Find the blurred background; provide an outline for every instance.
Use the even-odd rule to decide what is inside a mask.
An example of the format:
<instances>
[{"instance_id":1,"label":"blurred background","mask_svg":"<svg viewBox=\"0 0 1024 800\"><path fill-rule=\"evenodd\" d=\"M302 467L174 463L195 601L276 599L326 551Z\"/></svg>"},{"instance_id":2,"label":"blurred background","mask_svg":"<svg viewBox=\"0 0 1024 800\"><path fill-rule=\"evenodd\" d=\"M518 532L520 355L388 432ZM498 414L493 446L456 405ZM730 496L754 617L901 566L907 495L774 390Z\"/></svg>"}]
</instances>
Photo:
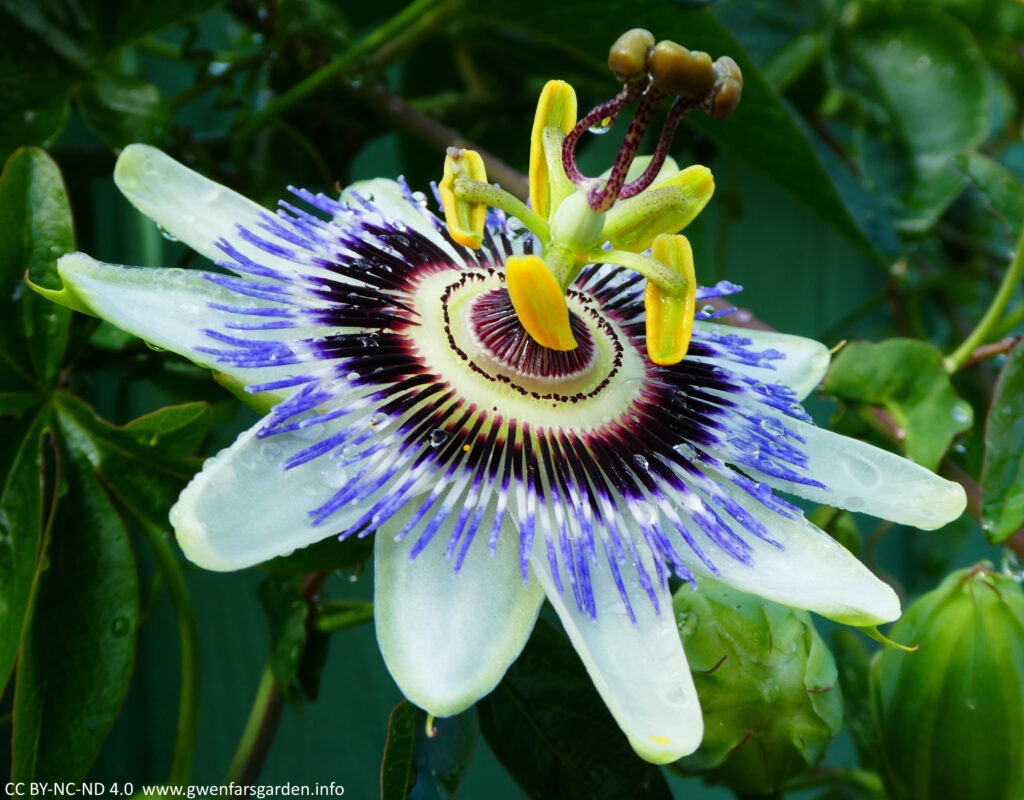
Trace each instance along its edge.
<instances>
[{"instance_id":1,"label":"blurred background","mask_svg":"<svg viewBox=\"0 0 1024 800\"><path fill-rule=\"evenodd\" d=\"M744 98L734 118L720 124L695 114L678 131L671 154L681 163L704 162L716 175L716 196L688 231L702 284L728 278L746 287L738 302L770 326L823 341L913 339L923 346L878 356L878 384L853 393L836 385L810 400L818 423L898 449L977 486L985 456L985 421L1005 351L947 378L930 354L953 351L978 322L1003 280L1024 216L1021 98L1024 93L1024 4L1010 0L951 0L891 3L838 0L649 0L641 4L621 0L348 2L325 0L1 0L0 5L0 161L28 144L46 149L64 177L76 248L114 264L199 267L203 260L135 212L116 191L111 176L117 153L130 142L147 142L269 207L293 185L330 193L359 178L404 176L419 191L440 178L446 144L466 141L506 163L488 176L521 191L536 98L546 79L563 78L575 86L582 110L610 97L618 88L604 63L607 47L631 26L740 62L745 78ZM166 492L136 516L112 500L101 509L78 507L67 530L105 513L129 534L130 549L81 573L67 563L67 581L48 600L66 610L36 614L38 671L76 671L91 681L52 701L65 709L35 731L56 764L68 759L99 781L166 782L178 726L180 619L151 541L161 510L196 464L177 452ZM290 693L260 781L343 784L348 797L376 796L391 709L402 699L383 666L370 624L330 636L317 692L306 684ZM287 617L263 583L272 574L293 600L298 567L231 574L202 573L181 563L197 631L200 674L192 783L223 781L237 748L268 658ZM74 317L66 355L52 379L115 426L171 404L203 401L211 410L209 431L190 440L195 455L212 455L258 418L200 370L97 321ZM833 532L909 599L935 586L945 573L985 557L999 566L1012 551L990 544L970 514L936 534L894 528L843 514L826 516ZM544 796L520 787L474 730L468 767L458 766L464 798ZM107 591L139 601L115 647L100 646L116 663L79 663L89 649L64 631L115 624L102 615ZM363 554L347 555L324 589L333 600L370 600L372 579ZM594 175L610 165L625 126L588 138L581 151L584 170ZM569 771L608 767L609 754L585 753L554 737L551 757ZM999 343L1024 331L1020 288L985 340ZM6 454L27 423L11 388L0 427ZM731 797L731 793L663 772L676 797ZM829 751L827 764L854 767L857 750L845 731ZM872 422L871 408L884 408L910 435L898 443ZM4 303L18 303L22 267L5 273ZM104 686L94 716L67 698ZM925 376L926 405L899 381L909 372ZM89 581L81 607L59 605L76 595L75 580ZM43 488L59 498L74 468ZM125 570L116 592L97 576ZM9 685L0 712L11 712L16 691ZM36 265L38 282L52 280L52 266ZM661 783L634 796L666 796ZM578 788L580 797L623 795ZM22 623L4 610L15 637Z\"/></svg>"}]
</instances>

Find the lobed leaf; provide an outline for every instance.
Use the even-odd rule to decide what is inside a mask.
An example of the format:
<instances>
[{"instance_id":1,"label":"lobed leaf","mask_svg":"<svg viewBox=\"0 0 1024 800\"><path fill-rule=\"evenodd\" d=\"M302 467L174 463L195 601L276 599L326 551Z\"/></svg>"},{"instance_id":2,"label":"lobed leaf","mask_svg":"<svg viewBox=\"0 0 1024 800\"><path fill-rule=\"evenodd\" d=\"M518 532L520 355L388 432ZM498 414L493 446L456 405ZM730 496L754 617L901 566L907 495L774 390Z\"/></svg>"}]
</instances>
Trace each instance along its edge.
<instances>
[{"instance_id":1,"label":"lobed leaf","mask_svg":"<svg viewBox=\"0 0 1024 800\"><path fill-rule=\"evenodd\" d=\"M1024 526L1024 345L1019 344L1008 357L997 384L988 416L985 434L985 460L981 477L982 527L991 543L1003 542Z\"/></svg>"},{"instance_id":2,"label":"lobed leaf","mask_svg":"<svg viewBox=\"0 0 1024 800\"><path fill-rule=\"evenodd\" d=\"M942 352L926 342L910 339L890 339L877 344L858 342L847 345L833 361L824 385L825 391L846 402L859 406L882 407L893 417L900 430L907 457L934 471L956 435L973 427L972 407L957 395L944 368Z\"/></svg>"}]
</instances>

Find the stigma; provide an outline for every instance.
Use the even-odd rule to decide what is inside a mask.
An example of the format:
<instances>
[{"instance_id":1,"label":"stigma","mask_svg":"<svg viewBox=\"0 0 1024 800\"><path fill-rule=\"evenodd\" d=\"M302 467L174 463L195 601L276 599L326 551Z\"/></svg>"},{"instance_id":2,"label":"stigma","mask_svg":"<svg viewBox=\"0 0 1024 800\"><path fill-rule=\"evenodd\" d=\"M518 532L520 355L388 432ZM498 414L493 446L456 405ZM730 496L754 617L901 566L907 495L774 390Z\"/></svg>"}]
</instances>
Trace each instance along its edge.
<instances>
[{"instance_id":1,"label":"stigma","mask_svg":"<svg viewBox=\"0 0 1024 800\"><path fill-rule=\"evenodd\" d=\"M645 278L646 345L650 362L662 366L680 362L688 350L695 313L696 279L691 246L679 232L701 212L714 192L714 180L709 169L697 164L681 170L668 153L677 125L686 114L699 109L716 119L726 119L739 104L743 78L737 64L726 55L713 61L706 52L692 51L672 41L657 41L650 32L635 28L619 37L609 51L608 66L621 85L617 93L579 118L575 89L564 81L550 80L541 92L531 132L528 204L487 180L485 162L476 151L449 148L438 190L449 234L455 242L473 250L481 247L489 208L520 220L537 244L530 255L512 258L504 266L509 301L526 333L539 347L564 354L579 348L565 295L587 265L607 263L627 268ZM588 177L579 170L576 154L579 142L588 131L602 132L613 126L627 108L636 107L612 166L603 176ZM638 156L641 142L663 103L670 103L653 155Z\"/></svg>"}]
</instances>

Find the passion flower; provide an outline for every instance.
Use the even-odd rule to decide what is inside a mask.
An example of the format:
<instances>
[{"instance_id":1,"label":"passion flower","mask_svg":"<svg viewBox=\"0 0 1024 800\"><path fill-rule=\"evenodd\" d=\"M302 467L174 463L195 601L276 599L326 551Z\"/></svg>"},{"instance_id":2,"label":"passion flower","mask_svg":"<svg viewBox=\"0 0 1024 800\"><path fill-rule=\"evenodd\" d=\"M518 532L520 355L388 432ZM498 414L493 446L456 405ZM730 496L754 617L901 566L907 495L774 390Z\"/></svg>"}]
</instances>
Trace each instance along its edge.
<instances>
[{"instance_id":1,"label":"passion flower","mask_svg":"<svg viewBox=\"0 0 1024 800\"><path fill-rule=\"evenodd\" d=\"M938 527L961 513L963 490L902 458L813 426L799 403L828 369L827 348L797 336L723 328L705 301L738 290L728 283L698 288L690 245L676 233L702 209L714 191L710 171L700 166L680 170L667 155L671 132L684 112L712 109L719 78L704 97L677 97L653 158L636 159L637 148L664 91L642 74L578 121L572 87L552 81L541 96L532 132L529 206L487 182L483 162L469 150L449 150L439 192L444 222L403 181L376 180L355 184L337 199L297 189L273 214L147 146L128 146L118 159L114 181L136 207L218 266L220 271L144 269L102 264L79 252L60 259L64 290L46 294L214 370L268 407L266 418L205 464L172 510L171 522L186 557L211 570L241 569L331 536L375 536L375 621L389 671L408 698L437 717L457 714L492 689L523 647L545 596L550 600L615 718L643 758L666 763L695 750L702 738L701 714L672 611L669 574L693 583L705 575L774 600L858 624L882 623L900 615L896 594L775 490L924 527ZM639 105L615 162L604 177L588 178L575 165L575 144L589 127L611 121L634 100Z\"/></svg>"}]
</instances>

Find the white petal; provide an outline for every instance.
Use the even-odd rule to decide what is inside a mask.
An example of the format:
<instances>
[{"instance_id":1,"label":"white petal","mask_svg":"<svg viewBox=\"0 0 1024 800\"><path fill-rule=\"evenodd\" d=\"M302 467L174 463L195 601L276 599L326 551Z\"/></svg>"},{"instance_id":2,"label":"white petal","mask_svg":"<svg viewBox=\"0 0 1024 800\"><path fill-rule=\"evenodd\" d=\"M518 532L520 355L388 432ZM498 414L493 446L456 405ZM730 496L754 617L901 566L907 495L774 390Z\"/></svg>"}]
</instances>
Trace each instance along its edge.
<instances>
[{"instance_id":1,"label":"white petal","mask_svg":"<svg viewBox=\"0 0 1024 800\"><path fill-rule=\"evenodd\" d=\"M358 519L360 508L342 508L323 525L315 525L308 512L325 502L338 490L326 470L337 469L336 463L322 457L285 471L282 460L312 444L309 440L290 434L281 434L261 439L255 437L260 424L242 434L232 445L205 462L204 466L183 491L171 512L171 522L185 556L204 569L224 571L248 567L322 540L346 528Z\"/></svg>"},{"instance_id":2,"label":"white petal","mask_svg":"<svg viewBox=\"0 0 1024 800\"><path fill-rule=\"evenodd\" d=\"M712 332L738 335L751 340L750 348L755 351L774 349L785 354L786 358L770 361L771 367L761 367L735 363L730 361L725 364L731 370L767 383L781 383L793 389L801 401L824 379L830 363L830 351L822 343L807 338L781 333L709 323L698 320L694 324L695 331L705 335ZM701 361L710 360L697 358Z\"/></svg>"},{"instance_id":3,"label":"white petal","mask_svg":"<svg viewBox=\"0 0 1024 800\"><path fill-rule=\"evenodd\" d=\"M293 273L298 265L291 260L270 254L237 236L237 225L259 235L261 219L272 212L228 188L199 174L154 147L133 143L123 150L115 167L114 180L120 190L135 207L155 222L166 232L212 261L226 260L227 256L215 243L225 237L241 252L264 266ZM303 272L309 272L311 268L303 266Z\"/></svg>"},{"instance_id":4,"label":"white petal","mask_svg":"<svg viewBox=\"0 0 1024 800\"><path fill-rule=\"evenodd\" d=\"M734 491L733 498L766 527L768 532L782 547L777 547L748 533L743 537L751 548L752 565L745 564L728 555L692 524L688 528L719 572L717 579L738 589L794 607L810 610L840 622L861 626L881 624L898 618L901 612L899 600L892 588L877 578L856 558L830 536L802 517L790 519L773 512L740 491ZM679 547L680 555L697 574L711 575L710 570L684 547Z\"/></svg>"},{"instance_id":5,"label":"white petal","mask_svg":"<svg viewBox=\"0 0 1024 800\"><path fill-rule=\"evenodd\" d=\"M158 347L180 354L199 365L211 368L245 385L279 379L295 371L295 366L243 368L220 362L215 356L199 351L203 347L223 347L203 333L204 329L225 330L225 324L243 319L238 315L210 308L210 302L245 308L262 308L270 304L234 293L208 281L199 272L177 269L141 268L106 264L81 253L73 253L59 258L58 269L66 291L73 293L75 300L94 314ZM245 331L245 338L280 338L282 331ZM296 328L286 332L294 337Z\"/></svg>"},{"instance_id":6,"label":"white petal","mask_svg":"<svg viewBox=\"0 0 1024 800\"><path fill-rule=\"evenodd\" d=\"M377 637L387 668L405 696L414 704L439 717L457 714L491 691L524 647L536 620L545 594L535 579L525 585L520 572L517 531L510 521L505 523L493 559L489 553L486 531L478 533L459 572L453 575L453 562L443 557L448 538L442 529L415 559L409 558L416 536L409 536L397 543L393 535L401 529L411 514L402 512L376 532L374 570L374 609Z\"/></svg>"},{"instance_id":7,"label":"white petal","mask_svg":"<svg viewBox=\"0 0 1024 800\"><path fill-rule=\"evenodd\" d=\"M806 441L802 448L808 456L807 475L826 485L824 490L760 474L755 470L749 471L770 486L813 501L867 514L928 530L940 527L959 517L966 507L966 494L959 484L946 480L910 460L863 442L812 425L787 418L784 424Z\"/></svg>"},{"instance_id":8,"label":"white petal","mask_svg":"<svg viewBox=\"0 0 1024 800\"><path fill-rule=\"evenodd\" d=\"M666 588L658 588L660 615L656 614L649 597L638 587L630 584L628 576L632 566L623 566L632 608L637 616L637 625L631 621L605 559L590 567L597 612L596 622L579 610L568 586L565 597L559 595L552 582L547 561L536 553L543 548L538 545L532 560L533 568L603 700L639 755L652 763L669 763L696 750L703 736L703 718L674 616L671 595Z\"/></svg>"}]
</instances>

